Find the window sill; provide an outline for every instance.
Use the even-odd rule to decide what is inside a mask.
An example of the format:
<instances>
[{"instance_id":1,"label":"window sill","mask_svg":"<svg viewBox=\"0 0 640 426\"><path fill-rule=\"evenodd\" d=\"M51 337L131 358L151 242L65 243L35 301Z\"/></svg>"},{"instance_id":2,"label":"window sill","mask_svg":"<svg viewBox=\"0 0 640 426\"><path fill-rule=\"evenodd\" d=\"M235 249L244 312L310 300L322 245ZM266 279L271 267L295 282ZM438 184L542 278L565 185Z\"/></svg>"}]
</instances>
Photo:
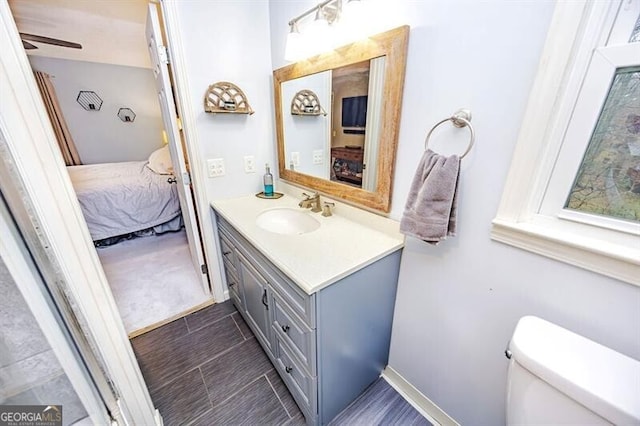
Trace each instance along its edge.
<instances>
[{"instance_id":1,"label":"window sill","mask_svg":"<svg viewBox=\"0 0 640 426\"><path fill-rule=\"evenodd\" d=\"M529 222L514 222L498 218L494 219L491 234L491 239L513 246L582 268L608 276L640 287L640 242L637 237L620 233L618 238L605 238L592 232L593 228L581 224L571 223L557 219L536 214Z\"/></svg>"}]
</instances>

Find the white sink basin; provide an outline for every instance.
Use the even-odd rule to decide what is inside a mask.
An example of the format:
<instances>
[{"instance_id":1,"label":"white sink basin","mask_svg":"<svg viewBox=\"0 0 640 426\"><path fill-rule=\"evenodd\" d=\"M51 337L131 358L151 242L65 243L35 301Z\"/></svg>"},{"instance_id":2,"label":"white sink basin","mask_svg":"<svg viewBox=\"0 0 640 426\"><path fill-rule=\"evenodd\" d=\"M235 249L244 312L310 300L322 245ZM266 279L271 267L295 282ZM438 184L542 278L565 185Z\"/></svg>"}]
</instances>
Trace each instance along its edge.
<instances>
[{"instance_id":1,"label":"white sink basin","mask_svg":"<svg viewBox=\"0 0 640 426\"><path fill-rule=\"evenodd\" d=\"M261 228L267 231L280 234L291 235L299 235L314 231L320 227L320 222L309 215L306 211L289 208L277 208L264 211L259 214L256 220L256 224Z\"/></svg>"}]
</instances>

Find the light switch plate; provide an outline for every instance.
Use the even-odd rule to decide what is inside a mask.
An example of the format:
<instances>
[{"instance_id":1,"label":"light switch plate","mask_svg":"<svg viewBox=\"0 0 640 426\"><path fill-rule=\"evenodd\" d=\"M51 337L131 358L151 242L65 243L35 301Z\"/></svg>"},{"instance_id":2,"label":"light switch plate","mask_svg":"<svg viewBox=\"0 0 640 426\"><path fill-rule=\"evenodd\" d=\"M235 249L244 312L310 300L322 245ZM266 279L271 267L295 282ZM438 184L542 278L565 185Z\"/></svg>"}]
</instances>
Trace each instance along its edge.
<instances>
[{"instance_id":1,"label":"light switch plate","mask_svg":"<svg viewBox=\"0 0 640 426\"><path fill-rule=\"evenodd\" d=\"M244 169L245 173L255 173L255 161L254 156L244 156Z\"/></svg>"},{"instance_id":2,"label":"light switch plate","mask_svg":"<svg viewBox=\"0 0 640 426\"><path fill-rule=\"evenodd\" d=\"M224 159L220 158L214 159L207 159L207 166L208 174L210 178L219 177L225 175L225 170Z\"/></svg>"},{"instance_id":3,"label":"light switch plate","mask_svg":"<svg viewBox=\"0 0 640 426\"><path fill-rule=\"evenodd\" d=\"M291 162L293 162L293 165L297 167L298 166L300 165L300 153L298 152L291 152Z\"/></svg>"}]
</instances>

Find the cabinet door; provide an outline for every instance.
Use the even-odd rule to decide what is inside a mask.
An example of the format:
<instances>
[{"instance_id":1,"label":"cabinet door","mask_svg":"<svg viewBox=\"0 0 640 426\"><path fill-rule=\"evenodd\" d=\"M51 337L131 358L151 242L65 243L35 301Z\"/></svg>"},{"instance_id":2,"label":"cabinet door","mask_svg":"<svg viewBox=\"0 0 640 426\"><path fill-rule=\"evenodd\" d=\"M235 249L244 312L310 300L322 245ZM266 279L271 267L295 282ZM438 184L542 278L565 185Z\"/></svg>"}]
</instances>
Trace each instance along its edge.
<instances>
[{"instance_id":1,"label":"cabinet door","mask_svg":"<svg viewBox=\"0 0 640 426\"><path fill-rule=\"evenodd\" d=\"M269 312L269 302L268 287L266 279L256 270L242 254L238 252L238 257L241 275L242 285L244 292L246 315L252 327L258 338L262 342L265 349L269 348L271 351L271 332Z\"/></svg>"}]
</instances>

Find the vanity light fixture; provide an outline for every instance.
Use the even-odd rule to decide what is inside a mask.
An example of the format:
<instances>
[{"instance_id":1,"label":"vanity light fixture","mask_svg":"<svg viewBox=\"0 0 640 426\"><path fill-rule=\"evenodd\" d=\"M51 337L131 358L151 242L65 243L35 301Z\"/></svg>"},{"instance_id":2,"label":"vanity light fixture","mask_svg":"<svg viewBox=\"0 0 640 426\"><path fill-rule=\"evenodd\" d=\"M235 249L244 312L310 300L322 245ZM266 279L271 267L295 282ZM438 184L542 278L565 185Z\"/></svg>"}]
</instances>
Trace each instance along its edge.
<instances>
[{"instance_id":1,"label":"vanity light fixture","mask_svg":"<svg viewBox=\"0 0 640 426\"><path fill-rule=\"evenodd\" d=\"M322 8L317 8L314 20L308 24L307 30L305 35L306 45L306 49L311 56L332 50L334 46L331 39L334 35L329 23L325 16Z\"/></svg>"},{"instance_id":2,"label":"vanity light fixture","mask_svg":"<svg viewBox=\"0 0 640 426\"><path fill-rule=\"evenodd\" d=\"M303 41L302 36L299 32L297 22L292 21L290 24L290 31L287 36L284 59L291 62L295 62L302 58Z\"/></svg>"},{"instance_id":3,"label":"vanity light fixture","mask_svg":"<svg viewBox=\"0 0 640 426\"><path fill-rule=\"evenodd\" d=\"M338 45L348 44L362 35L359 22L362 18L363 0L325 0L289 21L290 31L287 36L284 59L292 62L331 50ZM314 20L308 23L302 32L300 22L314 13Z\"/></svg>"},{"instance_id":4,"label":"vanity light fixture","mask_svg":"<svg viewBox=\"0 0 640 426\"><path fill-rule=\"evenodd\" d=\"M340 37L345 45L346 44L356 41L364 35L362 34L369 34L369 21L363 0L349 0L343 5L340 17Z\"/></svg>"}]
</instances>

